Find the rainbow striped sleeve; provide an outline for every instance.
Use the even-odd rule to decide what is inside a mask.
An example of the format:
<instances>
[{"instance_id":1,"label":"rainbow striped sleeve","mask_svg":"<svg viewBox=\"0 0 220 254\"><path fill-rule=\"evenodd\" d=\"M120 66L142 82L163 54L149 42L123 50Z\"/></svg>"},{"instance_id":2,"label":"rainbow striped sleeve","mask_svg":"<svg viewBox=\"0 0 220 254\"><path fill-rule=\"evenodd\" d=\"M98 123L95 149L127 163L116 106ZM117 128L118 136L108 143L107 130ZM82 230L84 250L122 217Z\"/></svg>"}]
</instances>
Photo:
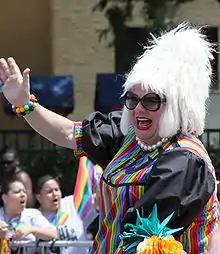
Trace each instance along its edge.
<instances>
[{"instance_id":1,"label":"rainbow striped sleeve","mask_svg":"<svg viewBox=\"0 0 220 254\"><path fill-rule=\"evenodd\" d=\"M82 129L82 122L74 122L74 129L76 144L77 147L75 151L74 149L74 154L76 158L79 158L83 156L86 156L86 154L83 150L82 145L82 134L83 136Z\"/></svg>"},{"instance_id":2,"label":"rainbow striped sleeve","mask_svg":"<svg viewBox=\"0 0 220 254\"><path fill-rule=\"evenodd\" d=\"M84 156L80 158L78 171L77 176L76 183L73 196L74 202L75 207L78 214L82 220L83 220L92 207L93 205L92 190L93 186L94 168L94 164L85 156Z\"/></svg>"},{"instance_id":3,"label":"rainbow striped sleeve","mask_svg":"<svg viewBox=\"0 0 220 254\"><path fill-rule=\"evenodd\" d=\"M179 238L178 240L182 242L184 249L185 250L187 254L208 253L208 249L210 245L211 238L213 234L216 230L218 226L219 220L219 211L218 213L219 205L214 192L212 196L206 206L204 211L202 212Z\"/></svg>"}]
</instances>

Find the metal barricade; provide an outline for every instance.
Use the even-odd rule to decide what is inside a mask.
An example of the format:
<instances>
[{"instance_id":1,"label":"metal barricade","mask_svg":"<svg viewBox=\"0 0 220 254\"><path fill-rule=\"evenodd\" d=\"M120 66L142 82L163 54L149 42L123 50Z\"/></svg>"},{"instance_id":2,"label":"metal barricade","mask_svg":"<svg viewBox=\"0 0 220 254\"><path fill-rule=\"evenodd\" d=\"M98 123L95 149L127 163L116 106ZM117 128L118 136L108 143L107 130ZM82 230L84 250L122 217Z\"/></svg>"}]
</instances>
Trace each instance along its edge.
<instances>
[{"instance_id":1,"label":"metal barricade","mask_svg":"<svg viewBox=\"0 0 220 254\"><path fill-rule=\"evenodd\" d=\"M56 241L42 241L38 242L34 241L14 241L10 242L10 248L21 248L23 249L22 254L26 254L27 248L36 247L40 249L41 247L41 254L45 254L45 247L52 247L50 246L56 247L60 247L58 248L65 247L86 247L91 248L93 243L93 241L68 241L58 240Z\"/></svg>"}]
</instances>

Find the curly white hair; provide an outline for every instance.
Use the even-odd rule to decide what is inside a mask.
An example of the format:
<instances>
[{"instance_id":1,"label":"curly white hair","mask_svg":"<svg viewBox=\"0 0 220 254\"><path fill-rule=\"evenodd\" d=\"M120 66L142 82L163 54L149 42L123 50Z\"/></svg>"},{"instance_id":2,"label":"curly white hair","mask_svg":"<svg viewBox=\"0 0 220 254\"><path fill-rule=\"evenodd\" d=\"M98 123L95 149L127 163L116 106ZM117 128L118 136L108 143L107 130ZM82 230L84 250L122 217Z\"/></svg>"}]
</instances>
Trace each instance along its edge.
<instances>
[{"instance_id":1,"label":"curly white hair","mask_svg":"<svg viewBox=\"0 0 220 254\"><path fill-rule=\"evenodd\" d=\"M180 130L185 133L193 133L196 135L201 135L204 129L206 110L206 101L209 95L209 88L212 82L211 78L212 72L211 63L213 56L214 47L201 32L202 28L196 28L191 26L187 23L182 23L174 29L157 38L152 35L152 45L144 48L144 53L140 56L130 72L127 76L124 85L124 93L130 90L135 85L140 84L145 91L151 90L161 95L165 96L167 101L165 110L160 120L159 131L160 137L170 137L174 135ZM121 122L121 130L125 135L128 131L130 125L128 109L124 107Z\"/></svg>"}]
</instances>

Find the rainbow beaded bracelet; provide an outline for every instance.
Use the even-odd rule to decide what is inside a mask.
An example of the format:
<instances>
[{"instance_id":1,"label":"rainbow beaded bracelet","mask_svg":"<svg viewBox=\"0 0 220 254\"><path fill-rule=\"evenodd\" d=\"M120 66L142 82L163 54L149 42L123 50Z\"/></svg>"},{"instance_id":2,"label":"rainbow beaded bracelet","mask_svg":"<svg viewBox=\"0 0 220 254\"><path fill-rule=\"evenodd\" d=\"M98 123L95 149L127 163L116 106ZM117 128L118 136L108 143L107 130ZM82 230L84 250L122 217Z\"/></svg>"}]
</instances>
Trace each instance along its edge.
<instances>
[{"instance_id":1,"label":"rainbow beaded bracelet","mask_svg":"<svg viewBox=\"0 0 220 254\"><path fill-rule=\"evenodd\" d=\"M13 105L12 104L12 109L17 115L21 117L29 114L37 107L38 103L38 102L35 96L34 95L30 95L30 99L29 100L24 106L20 107L16 107Z\"/></svg>"}]
</instances>

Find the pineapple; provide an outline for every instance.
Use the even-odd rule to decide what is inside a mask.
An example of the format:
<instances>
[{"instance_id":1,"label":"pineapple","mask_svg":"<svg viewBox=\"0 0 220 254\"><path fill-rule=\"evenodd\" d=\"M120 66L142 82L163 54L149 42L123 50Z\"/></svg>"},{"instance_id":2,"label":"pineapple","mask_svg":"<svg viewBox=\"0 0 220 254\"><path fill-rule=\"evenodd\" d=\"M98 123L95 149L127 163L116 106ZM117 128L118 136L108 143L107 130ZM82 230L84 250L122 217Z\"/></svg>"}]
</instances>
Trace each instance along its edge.
<instances>
[{"instance_id":1,"label":"pineapple","mask_svg":"<svg viewBox=\"0 0 220 254\"><path fill-rule=\"evenodd\" d=\"M128 232L124 232L120 236L121 240L125 240L126 244L123 246L123 250L127 253L146 254L186 254L186 252L184 251L181 243L175 240L172 234L182 229L182 228L175 229L171 229L166 226L172 217L174 213L170 214L161 224L157 215L157 205L154 205L153 210L148 218L142 218L137 209L137 216L136 225L130 224L125 224L125 229L128 229Z\"/></svg>"}]
</instances>

